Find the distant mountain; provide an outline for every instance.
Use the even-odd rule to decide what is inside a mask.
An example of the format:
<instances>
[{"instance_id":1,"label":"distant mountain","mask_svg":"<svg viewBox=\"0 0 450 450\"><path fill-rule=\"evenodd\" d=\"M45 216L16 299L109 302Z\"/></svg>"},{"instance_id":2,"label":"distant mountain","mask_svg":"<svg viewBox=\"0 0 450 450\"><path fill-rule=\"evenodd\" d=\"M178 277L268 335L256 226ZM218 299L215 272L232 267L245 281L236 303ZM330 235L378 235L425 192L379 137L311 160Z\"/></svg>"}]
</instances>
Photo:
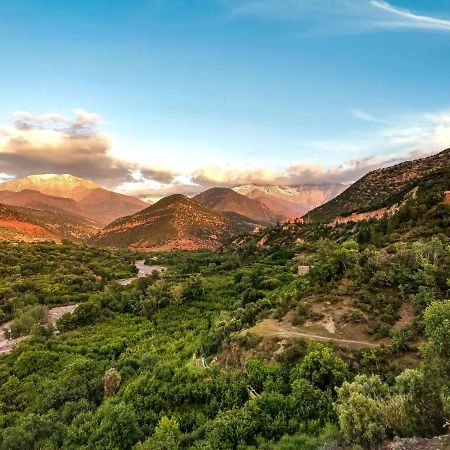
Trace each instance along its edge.
<instances>
[{"instance_id":1,"label":"distant mountain","mask_svg":"<svg viewBox=\"0 0 450 450\"><path fill-rule=\"evenodd\" d=\"M0 184L0 190L7 190L15 192L19 192L28 189L35 190L48 195L69 198L79 200L86 196L92 189L102 188L102 186L94 182L79 178L69 174L39 174L37 175L31 175L18 179L10 180Z\"/></svg>"},{"instance_id":2,"label":"distant mountain","mask_svg":"<svg viewBox=\"0 0 450 450\"><path fill-rule=\"evenodd\" d=\"M215 187L201 193L193 197L194 200L211 209L222 212L233 212L262 223L266 223L275 222L281 218L263 204L261 201L252 199L236 192L229 188L225 188Z\"/></svg>"},{"instance_id":3,"label":"distant mountain","mask_svg":"<svg viewBox=\"0 0 450 450\"><path fill-rule=\"evenodd\" d=\"M0 202L11 205L31 207L37 209L51 211L66 211L97 222L104 225L122 216L129 215L148 207L148 203L133 197L106 190L96 183L67 174L42 174L40 175L31 175L20 179L8 181L0 184Z\"/></svg>"},{"instance_id":4,"label":"distant mountain","mask_svg":"<svg viewBox=\"0 0 450 450\"><path fill-rule=\"evenodd\" d=\"M443 192L450 190L450 148L430 157L400 163L391 167L374 170L363 177L334 199L309 212L304 216L307 220L318 222L330 222L337 218L342 222L347 217L353 220L358 220L357 214L368 213L359 218L382 216L387 209L393 207L404 199L409 194L413 195L414 189L421 185L427 185L431 189L439 188Z\"/></svg>"},{"instance_id":5,"label":"distant mountain","mask_svg":"<svg viewBox=\"0 0 450 450\"><path fill-rule=\"evenodd\" d=\"M90 243L98 245L116 247L127 247L146 250L158 250L216 248L233 235L242 232L247 232L253 229L254 225L250 220L235 213L224 214L207 208L196 201L179 194L174 194L162 199L153 205L140 212L116 220L101 230L99 234L90 239Z\"/></svg>"},{"instance_id":6,"label":"distant mountain","mask_svg":"<svg viewBox=\"0 0 450 450\"><path fill-rule=\"evenodd\" d=\"M328 201L346 189L346 185L334 183L326 183L324 184L310 184L291 186L265 185L257 185L253 184L240 186L233 188L234 191L248 197L259 201L270 210L275 215L280 216L284 219L300 217L310 210Z\"/></svg>"},{"instance_id":7,"label":"distant mountain","mask_svg":"<svg viewBox=\"0 0 450 450\"><path fill-rule=\"evenodd\" d=\"M79 200L78 204L87 214L91 218L100 223L105 224L109 223L117 218L133 214L149 206L149 203L143 201L137 198L114 192L101 188L96 188L88 192L86 196Z\"/></svg>"},{"instance_id":8,"label":"distant mountain","mask_svg":"<svg viewBox=\"0 0 450 450\"><path fill-rule=\"evenodd\" d=\"M60 212L45 210L41 210L23 207L0 204L0 240L26 241L29 242L51 240L59 243L63 239L67 239L80 242L85 240L100 230L99 226L95 223L87 219L65 212Z\"/></svg>"}]
</instances>

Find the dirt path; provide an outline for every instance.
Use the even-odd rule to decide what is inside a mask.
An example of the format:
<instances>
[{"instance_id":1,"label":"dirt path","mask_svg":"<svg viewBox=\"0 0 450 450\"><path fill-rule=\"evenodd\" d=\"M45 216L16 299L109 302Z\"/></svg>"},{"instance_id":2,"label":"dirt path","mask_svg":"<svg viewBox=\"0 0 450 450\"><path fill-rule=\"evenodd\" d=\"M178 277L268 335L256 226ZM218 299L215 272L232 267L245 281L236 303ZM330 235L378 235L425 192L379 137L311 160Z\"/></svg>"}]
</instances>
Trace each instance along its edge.
<instances>
[{"instance_id":1,"label":"dirt path","mask_svg":"<svg viewBox=\"0 0 450 450\"><path fill-rule=\"evenodd\" d=\"M13 339L6 339L4 335L5 331L9 330L11 326L13 321L10 321L5 323L0 326L0 354L4 354L10 351L17 345L21 342L30 336L23 336ZM66 313L72 312L77 308L78 304L73 304L71 305L61 306L53 308L49 310L46 324L54 324L61 317Z\"/></svg>"},{"instance_id":2,"label":"dirt path","mask_svg":"<svg viewBox=\"0 0 450 450\"><path fill-rule=\"evenodd\" d=\"M307 339L330 342L334 342L345 345L347 347L379 347L379 344L370 341L362 340L357 340L343 339L336 337L326 336L309 333L300 332L291 327L289 327L273 319L265 319L253 327L248 330L248 332L265 337L276 337L283 338L302 337Z\"/></svg>"}]
</instances>

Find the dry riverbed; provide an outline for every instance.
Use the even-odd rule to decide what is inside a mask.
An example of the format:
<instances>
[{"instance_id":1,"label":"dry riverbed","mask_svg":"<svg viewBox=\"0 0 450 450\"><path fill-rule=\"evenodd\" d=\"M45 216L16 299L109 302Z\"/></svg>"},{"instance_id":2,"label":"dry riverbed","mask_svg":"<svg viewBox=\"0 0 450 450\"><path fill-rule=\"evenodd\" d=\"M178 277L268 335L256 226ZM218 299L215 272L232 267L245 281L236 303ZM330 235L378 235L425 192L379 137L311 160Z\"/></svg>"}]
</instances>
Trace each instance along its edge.
<instances>
[{"instance_id":1,"label":"dry riverbed","mask_svg":"<svg viewBox=\"0 0 450 450\"><path fill-rule=\"evenodd\" d=\"M13 339L6 339L5 334L11 327L13 320L5 323L0 326L0 354L7 353L19 343L24 340L28 338L28 336L23 336ZM74 311L78 304L69 305L56 307L49 310L47 319L46 324L54 324L61 317L66 313L70 313Z\"/></svg>"},{"instance_id":2,"label":"dry riverbed","mask_svg":"<svg viewBox=\"0 0 450 450\"><path fill-rule=\"evenodd\" d=\"M130 278L122 279L118 281L121 285L128 285L137 278L141 278L150 275L155 271L160 273L164 273L167 269L166 267L159 265L146 265L144 260L139 260L135 262L135 267L139 270L136 276Z\"/></svg>"}]
</instances>

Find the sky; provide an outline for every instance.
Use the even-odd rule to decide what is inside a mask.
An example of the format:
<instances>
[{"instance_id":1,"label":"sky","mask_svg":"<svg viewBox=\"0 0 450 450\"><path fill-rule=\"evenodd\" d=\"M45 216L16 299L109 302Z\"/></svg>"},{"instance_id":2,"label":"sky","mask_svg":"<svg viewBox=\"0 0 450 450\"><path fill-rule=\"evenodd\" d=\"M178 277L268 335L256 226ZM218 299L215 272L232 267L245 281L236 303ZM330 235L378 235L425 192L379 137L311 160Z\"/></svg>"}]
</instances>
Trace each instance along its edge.
<instances>
[{"instance_id":1,"label":"sky","mask_svg":"<svg viewBox=\"0 0 450 450\"><path fill-rule=\"evenodd\" d=\"M43 173L70 173L102 183L107 187L142 197L157 198L173 192L192 194L214 186L254 184L350 183L374 168L438 152L450 145L450 0L419 1L402 0L224 0L0 0L0 179Z\"/></svg>"}]
</instances>

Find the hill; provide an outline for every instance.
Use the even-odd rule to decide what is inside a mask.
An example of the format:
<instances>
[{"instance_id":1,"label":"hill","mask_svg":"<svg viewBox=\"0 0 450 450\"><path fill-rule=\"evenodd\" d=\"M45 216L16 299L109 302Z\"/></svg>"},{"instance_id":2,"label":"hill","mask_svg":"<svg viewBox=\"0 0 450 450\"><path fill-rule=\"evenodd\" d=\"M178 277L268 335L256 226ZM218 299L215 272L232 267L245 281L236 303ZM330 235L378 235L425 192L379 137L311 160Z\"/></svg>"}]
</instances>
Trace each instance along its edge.
<instances>
[{"instance_id":1,"label":"hill","mask_svg":"<svg viewBox=\"0 0 450 450\"><path fill-rule=\"evenodd\" d=\"M97 235L90 239L90 243L103 246L120 247L128 247L137 249L156 250L216 248L234 234L251 230L255 224L248 219L233 213L227 215L207 208L196 201L179 194L175 194L166 197L142 211L116 220L104 228Z\"/></svg>"},{"instance_id":2,"label":"hill","mask_svg":"<svg viewBox=\"0 0 450 450\"><path fill-rule=\"evenodd\" d=\"M214 187L197 195L193 199L208 208L222 212L233 212L260 222L265 223L275 222L283 218L276 214L268 208L260 201L245 196L229 188Z\"/></svg>"},{"instance_id":3,"label":"hill","mask_svg":"<svg viewBox=\"0 0 450 450\"><path fill-rule=\"evenodd\" d=\"M353 221L377 216L381 217L390 208L394 208L406 198L408 194L414 195L414 190L419 187L423 187L443 192L448 190L450 186L450 148L430 157L400 163L391 167L374 170L363 177L335 198L307 213L304 217L312 222L330 222L338 217L343 218L356 214L372 212L372 214L366 214L359 217L353 216Z\"/></svg>"},{"instance_id":4,"label":"hill","mask_svg":"<svg viewBox=\"0 0 450 450\"><path fill-rule=\"evenodd\" d=\"M60 241L59 237L41 224L27 215L22 213L19 209L5 205L0 204L0 240L33 242L42 241L48 241L52 240L56 241Z\"/></svg>"},{"instance_id":5,"label":"hill","mask_svg":"<svg viewBox=\"0 0 450 450\"><path fill-rule=\"evenodd\" d=\"M99 227L96 223L82 217L65 212L43 210L0 204L0 240L6 240L32 242L49 240L59 242L63 239L81 242L88 238L99 231Z\"/></svg>"},{"instance_id":6,"label":"hill","mask_svg":"<svg viewBox=\"0 0 450 450\"><path fill-rule=\"evenodd\" d=\"M132 214L147 207L148 203L133 197L107 190L98 184L69 174L43 174L39 175L31 175L20 179L8 181L0 184L0 202L15 206L23 206L43 210L69 212L94 221L104 225L120 217Z\"/></svg>"},{"instance_id":7,"label":"hill","mask_svg":"<svg viewBox=\"0 0 450 450\"><path fill-rule=\"evenodd\" d=\"M310 184L291 186L265 185L266 186L253 184L240 186L233 188L233 190L252 199L260 201L265 206L275 214L280 216L284 219L299 217L303 215L310 210L330 200L343 191L346 187L345 185L333 183L327 183L325 184Z\"/></svg>"}]
</instances>

